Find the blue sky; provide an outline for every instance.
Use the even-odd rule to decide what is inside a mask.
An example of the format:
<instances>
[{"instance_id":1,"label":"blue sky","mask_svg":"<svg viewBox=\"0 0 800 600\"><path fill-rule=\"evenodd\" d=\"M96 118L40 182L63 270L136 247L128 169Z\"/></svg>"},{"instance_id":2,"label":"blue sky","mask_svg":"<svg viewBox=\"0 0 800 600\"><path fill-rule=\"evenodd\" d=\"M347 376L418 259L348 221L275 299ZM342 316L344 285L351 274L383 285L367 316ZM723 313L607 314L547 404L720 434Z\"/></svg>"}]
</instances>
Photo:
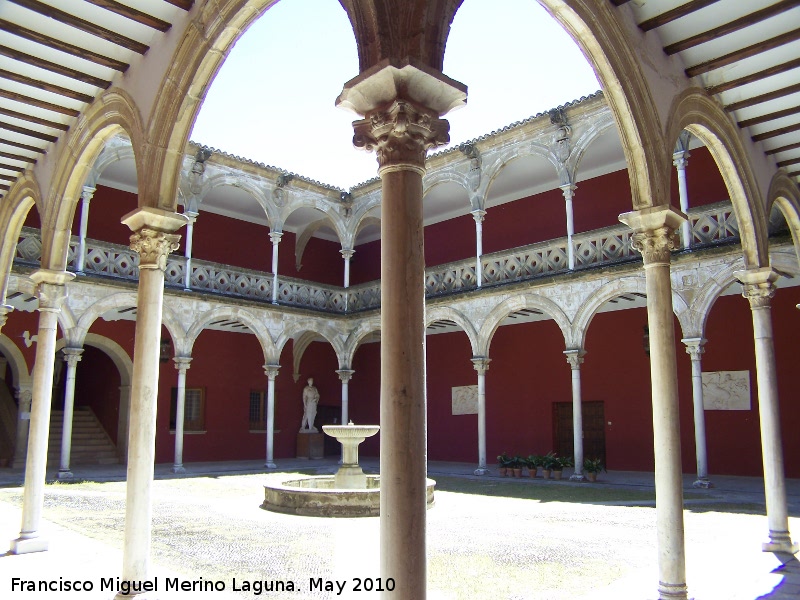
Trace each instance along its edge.
<instances>
[{"instance_id":1,"label":"blue sky","mask_svg":"<svg viewBox=\"0 0 800 600\"><path fill-rule=\"evenodd\" d=\"M349 20L337 0L282 0L251 26L237 42L211 86L190 139L231 153L345 188L374 177L378 171L374 155L353 148L351 123L357 116L333 105L345 82L359 74L356 47ZM452 143L460 143L600 89L593 71L575 43L535 0L465 0L452 25L443 66L445 74L469 86L467 106L448 114Z\"/></svg>"}]
</instances>

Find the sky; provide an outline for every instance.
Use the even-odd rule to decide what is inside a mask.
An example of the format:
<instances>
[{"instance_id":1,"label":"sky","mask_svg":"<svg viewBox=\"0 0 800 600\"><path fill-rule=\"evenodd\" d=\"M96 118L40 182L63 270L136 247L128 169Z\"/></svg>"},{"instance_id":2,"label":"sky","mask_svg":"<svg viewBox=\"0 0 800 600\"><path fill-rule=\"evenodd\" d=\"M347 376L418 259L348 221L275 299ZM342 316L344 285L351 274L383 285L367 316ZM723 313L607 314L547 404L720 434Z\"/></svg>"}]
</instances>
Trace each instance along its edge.
<instances>
[{"instance_id":1,"label":"sky","mask_svg":"<svg viewBox=\"0 0 800 600\"><path fill-rule=\"evenodd\" d=\"M259 19L240 37L211 85L191 135L193 141L345 189L377 176L375 155L352 147L352 121L360 117L333 104L344 84L358 74L357 52L351 25L338 0L281 0ZM465 0L455 17L448 40L444 62L444 74L469 86L467 106L448 114L452 146L599 90L595 74L577 45L535 0Z\"/></svg>"}]
</instances>

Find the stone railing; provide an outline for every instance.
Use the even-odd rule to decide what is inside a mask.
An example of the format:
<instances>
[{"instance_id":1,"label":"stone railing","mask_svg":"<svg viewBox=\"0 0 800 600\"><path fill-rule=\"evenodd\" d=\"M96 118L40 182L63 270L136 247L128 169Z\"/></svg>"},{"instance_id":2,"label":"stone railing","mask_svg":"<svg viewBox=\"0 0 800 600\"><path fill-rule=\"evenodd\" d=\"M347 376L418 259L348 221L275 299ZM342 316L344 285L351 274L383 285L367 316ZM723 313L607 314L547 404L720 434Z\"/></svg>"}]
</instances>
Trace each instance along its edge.
<instances>
[{"instance_id":1,"label":"stone railing","mask_svg":"<svg viewBox=\"0 0 800 600\"><path fill-rule=\"evenodd\" d=\"M483 286L488 287L532 279L544 275L568 271L567 238L560 238L482 256ZM278 275L278 303L332 313L358 312L380 308L380 282L376 281L345 288L314 283ZM273 274L242 269L192 258L191 290L270 302L272 298ZM621 224L575 235L573 241L575 252L575 271L601 266L640 260L640 255L631 247L631 234L627 226ZM729 202L722 202L689 211L693 234L692 248L738 241L739 235L737 223ZM138 280L138 255L125 246L87 239L87 246L84 273L93 275L130 280ZM425 273L426 297L435 297L452 294L477 288L474 257L428 268ZM37 267L42 253L39 229L23 228L16 249L15 263ZM173 254L168 260L164 279L168 288L183 288L186 259ZM73 238L69 247L68 268L74 271L77 238Z\"/></svg>"}]
</instances>

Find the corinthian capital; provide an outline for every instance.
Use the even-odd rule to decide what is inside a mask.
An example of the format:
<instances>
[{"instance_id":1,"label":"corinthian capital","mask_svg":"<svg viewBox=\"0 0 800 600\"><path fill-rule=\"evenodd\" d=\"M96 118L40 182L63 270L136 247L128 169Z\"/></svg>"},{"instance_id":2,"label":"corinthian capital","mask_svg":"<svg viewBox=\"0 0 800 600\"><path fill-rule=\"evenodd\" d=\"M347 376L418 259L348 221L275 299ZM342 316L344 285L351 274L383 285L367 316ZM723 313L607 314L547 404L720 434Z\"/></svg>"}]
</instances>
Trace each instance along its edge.
<instances>
[{"instance_id":1,"label":"corinthian capital","mask_svg":"<svg viewBox=\"0 0 800 600\"><path fill-rule=\"evenodd\" d=\"M666 227L661 227L654 230L635 232L632 236L632 244L633 248L642 254L643 260L645 265L658 264L668 264L670 261L670 253L675 247L675 242L674 231Z\"/></svg>"},{"instance_id":2,"label":"corinthian capital","mask_svg":"<svg viewBox=\"0 0 800 600\"><path fill-rule=\"evenodd\" d=\"M179 245L180 235L176 234L170 234L146 228L143 228L130 237L131 244L130 245L131 249L140 255L139 269L157 269L164 271L166 267L166 259L169 253L178 249Z\"/></svg>"},{"instance_id":3,"label":"corinthian capital","mask_svg":"<svg viewBox=\"0 0 800 600\"><path fill-rule=\"evenodd\" d=\"M675 232L687 216L669 206L654 206L620 215L619 220L626 224L633 230L632 241L632 246L642 254L645 267L649 266L669 264L670 260L670 251L676 247Z\"/></svg>"},{"instance_id":4,"label":"corinthian capital","mask_svg":"<svg viewBox=\"0 0 800 600\"><path fill-rule=\"evenodd\" d=\"M769 307L771 299L774 295L776 290L775 282L778 278L778 274L770 267L753 269L734 272L734 277L743 285L743 297L747 298L752 309Z\"/></svg>"},{"instance_id":5,"label":"corinthian capital","mask_svg":"<svg viewBox=\"0 0 800 600\"><path fill-rule=\"evenodd\" d=\"M449 143L449 124L447 120L439 118L436 113L410 101L398 99L387 105L367 113L366 118L353 123L355 133L353 140L354 146L370 151L375 150L380 170L393 167L412 167L423 171L426 153L429 148Z\"/></svg>"}]
</instances>

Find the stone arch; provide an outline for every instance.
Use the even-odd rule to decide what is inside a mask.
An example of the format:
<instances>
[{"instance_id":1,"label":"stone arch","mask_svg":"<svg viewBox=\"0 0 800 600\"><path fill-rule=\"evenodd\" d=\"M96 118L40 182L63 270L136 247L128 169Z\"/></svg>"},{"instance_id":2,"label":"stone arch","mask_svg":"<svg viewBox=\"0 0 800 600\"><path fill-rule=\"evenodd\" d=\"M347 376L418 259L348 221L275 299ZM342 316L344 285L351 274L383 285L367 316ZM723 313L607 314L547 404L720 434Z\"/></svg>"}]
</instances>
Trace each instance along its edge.
<instances>
[{"instance_id":1,"label":"stone arch","mask_svg":"<svg viewBox=\"0 0 800 600\"><path fill-rule=\"evenodd\" d=\"M98 180L106 169L114 163L131 159L136 160L136 156L129 140L122 139L119 135L111 138L107 141L105 146L98 156L84 184L92 187L96 186Z\"/></svg>"},{"instance_id":2,"label":"stone arch","mask_svg":"<svg viewBox=\"0 0 800 600\"><path fill-rule=\"evenodd\" d=\"M582 160L586 152L593 142L610 130L615 128L615 124L611 112L605 114L590 127L574 140L574 147L568 160L569 167L574 183Z\"/></svg>"},{"instance_id":3,"label":"stone arch","mask_svg":"<svg viewBox=\"0 0 800 600\"><path fill-rule=\"evenodd\" d=\"M674 142L678 140L682 131L686 130L704 142L718 166L731 199L738 223L746 267L751 268L768 266L767 218L762 197L746 152L739 136L739 131L732 119L703 89L691 88L674 98L665 132L668 142L664 153L671 156Z\"/></svg>"},{"instance_id":4,"label":"stone arch","mask_svg":"<svg viewBox=\"0 0 800 600\"><path fill-rule=\"evenodd\" d=\"M423 179L423 199L435 186L446 183L453 183L463 188L468 200L471 194L466 175L451 168L449 169L439 169L432 171L428 171Z\"/></svg>"},{"instance_id":5,"label":"stone arch","mask_svg":"<svg viewBox=\"0 0 800 600\"><path fill-rule=\"evenodd\" d=\"M35 206L42 219L42 199L38 182L30 171L26 171L13 185L5 198L0 209L0 230L5 232L4 240L12 243L4 243L0 251L0 302L4 302L7 293L8 279L16 252L17 244L22 227L31 208Z\"/></svg>"},{"instance_id":6,"label":"stone arch","mask_svg":"<svg viewBox=\"0 0 800 600\"><path fill-rule=\"evenodd\" d=\"M490 356L489 351L494 334L501 323L508 315L525 308L538 309L553 319L559 327L565 340L565 348L573 347L570 322L567 316L561 308L551 300L536 294L520 294L508 298L496 306L486 317L478 332L478 342L476 356Z\"/></svg>"},{"instance_id":7,"label":"stone arch","mask_svg":"<svg viewBox=\"0 0 800 600\"><path fill-rule=\"evenodd\" d=\"M338 209L331 204L333 203L318 198L306 196L301 197L290 201L280 212L279 221L281 224L285 224L291 214L299 209L304 208L311 209L323 213L339 239L340 244L344 244L347 237L347 227L338 213Z\"/></svg>"},{"instance_id":8,"label":"stone arch","mask_svg":"<svg viewBox=\"0 0 800 600\"><path fill-rule=\"evenodd\" d=\"M264 189L259 186L257 182L249 178L240 176L233 173L225 172L213 174L204 180L199 196L201 199L208 195L213 190L228 186L240 189L252 197L261 207L264 211L269 227L272 228L274 223L278 222L279 218L277 207L272 203L268 201Z\"/></svg>"},{"instance_id":9,"label":"stone arch","mask_svg":"<svg viewBox=\"0 0 800 600\"><path fill-rule=\"evenodd\" d=\"M800 190L797 185L788 175L784 169L780 169L772 178L767 197L766 215L770 214L773 207L777 207L781 212L789 226L798 260L800 262Z\"/></svg>"},{"instance_id":10,"label":"stone arch","mask_svg":"<svg viewBox=\"0 0 800 600\"><path fill-rule=\"evenodd\" d=\"M345 342L345 352L344 356L345 360L344 365L348 366L352 365L353 357L363 341L369 334L380 330L380 316L375 316L368 319L361 321L358 326L349 333Z\"/></svg>"},{"instance_id":11,"label":"stone arch","mask_svg":"<svg viewBox=\"0 0 800 600\"><path fill-rule=\"evenodd\" d=\"M71 222L84 185L107 140L121 131L129 137L136 163L140 207L148 201L141 191L148 180L142 167L142 151L145 146L141 115L132 98L122 90L115 88L104 93L93 102L70 132L69 138L55 166L53 179L50 183L46 206L51 209L42 224L42 267L64 271L71 234Z\"/></svg>"},{"instance_id":12,"label":"stone arch","mask_svg":"<svg viewBox=\"0 0 800 600\"><path fill-rule=\"evenodd\" d=\"M232 306L222 306L201 314L199 318L190 326L186 335L186 344L181 348L184 356L191 356L193 346L202 331L214 321L224 318L237 321L247 326L256 337L261 345L264 354L265 364L273 364L278 362L279 353L276 349L268 330L262 320L244 308Z\"/></svg>"},{"instance_id":13,"label":"stone arch","mask_svg":"<svg viewBox=\"0 0 800 600\"><path fill-rule=\"evenodd\" d=\"M275 342L276 354L278 358L289 339L300 337L308 332L324 338L332 347L336 354L340 367L344 365L345 349L345 344L341 332L337 329L329 324L323 323L315 319L304 319L288 322L285 330Z\"/></svg>"},{"instance_id":14,"label":"stone arch","mask_svg":"<svg viewBox=\"0 0 800 600\"><path fill-rule=\"evenodd\" d=\"M482 175L481 182L477 194L483 198L487 198L491 187L505 167L517 159L528 157L537 157L545 159L553 168L554 181L559 182L559 162L551 150L541 143L534 142L530 144L520 145L504 149L498 154L490 157L484 157L485 170Z\"/></svg>"},{"instance_id":15,"label":"stone arch","mask_svg":"<svg viewBox=\"0 0 800 600\"><path fill-rule=\"evenodd\" d=\"M21 351L13 341L4 334L0 334L0 351L6 358L11 369L15 384L17 388L24 386L32 386L32 381L31 371L28 369L27 362Z\"/></svg>"},{"instance_id":16,"label":"stone arch","mask_svg":"<svg viewBox=\"0 0 800 600\"><path fill-rule=\"evenodd\" d=\"M445 319L453 321L462 329L469 339L473 357L477 355L480 346L478 333L474 326L464 314L448 306L437 306L426 311L426 327L437 321Z\"/></svg>"}]
</instances>

